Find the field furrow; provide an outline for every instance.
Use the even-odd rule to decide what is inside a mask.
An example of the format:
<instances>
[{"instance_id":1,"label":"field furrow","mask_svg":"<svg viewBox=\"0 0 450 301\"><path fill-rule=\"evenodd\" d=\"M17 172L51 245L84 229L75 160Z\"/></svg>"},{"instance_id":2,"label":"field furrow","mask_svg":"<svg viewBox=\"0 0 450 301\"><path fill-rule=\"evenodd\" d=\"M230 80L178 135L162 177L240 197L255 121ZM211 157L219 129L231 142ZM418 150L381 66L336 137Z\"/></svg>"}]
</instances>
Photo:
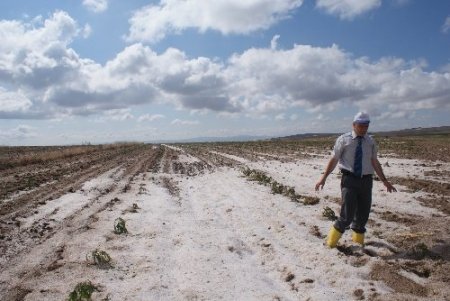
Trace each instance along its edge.
<instances>
[{"instance_id":1,"label":"field furrow","mask_svg":"<svg viewBox=\"0 0 450 301\"><path fill-rule=\"evenodd\" d=\"M71 162L84 161L83 165L73 163L67 175L25 191L19 186L0 206L0 300L65 300L79 283L89 281L94 285L93 300L397 300L444 300L450 293L448 286L450 268L448 190L450 163L384 156L381 160L387 175L392 175L399 191L395 194L387 194L379 181L374 181L374 201L365 248L354 245L346 232L337 248L332 250L324 247L324 239L332 223L324 212L338 214L340 205L339 172L330 175L324 191L314 192L314 185L326 164L327 156L324 148L308 145L296 150L262 143L252 144L213 144L134 146L120 149L110 149L89 159L89 154L83 153ZM60 158L41 164L32 162L33 173L44 174L49 170L60 170ZM117 233L117 225L122 221L127 233ZM5 169L10 184L14 182L11 170ZM21 175L26 166L14 166L21 169ZM100 253L110 257L96 257Z\"/></svg>"}]
</instances>

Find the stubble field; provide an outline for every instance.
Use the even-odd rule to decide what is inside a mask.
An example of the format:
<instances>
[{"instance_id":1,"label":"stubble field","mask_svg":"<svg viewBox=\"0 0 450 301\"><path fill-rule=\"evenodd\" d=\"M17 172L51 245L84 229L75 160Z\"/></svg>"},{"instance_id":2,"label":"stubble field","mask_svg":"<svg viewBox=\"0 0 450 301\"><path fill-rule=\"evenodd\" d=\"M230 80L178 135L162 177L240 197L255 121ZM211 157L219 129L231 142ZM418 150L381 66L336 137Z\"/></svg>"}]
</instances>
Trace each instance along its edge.
<instances>
[{"instance_id":1,"label":"stubble field","mask_svg":"<svg viewBox=\"0 0 450 301\"><path fill-rule=\"evenodd\" d=\"M398 189L398 193L388 194L379 180L374 181L372 210L364 249L351 243L350 230L344 234L337 249L324 247L324 239L340 206L339 174L336 169L321 192L314 192L314 186L328 161L334 137L292 141L158 145L136 144L60 147L0 147L0 300L79 300L81 293L96 300L450 300L450 139L447 135L403 138L376 137L380 147L380 161L388 177Z\"/></svg>"}]
</instances>

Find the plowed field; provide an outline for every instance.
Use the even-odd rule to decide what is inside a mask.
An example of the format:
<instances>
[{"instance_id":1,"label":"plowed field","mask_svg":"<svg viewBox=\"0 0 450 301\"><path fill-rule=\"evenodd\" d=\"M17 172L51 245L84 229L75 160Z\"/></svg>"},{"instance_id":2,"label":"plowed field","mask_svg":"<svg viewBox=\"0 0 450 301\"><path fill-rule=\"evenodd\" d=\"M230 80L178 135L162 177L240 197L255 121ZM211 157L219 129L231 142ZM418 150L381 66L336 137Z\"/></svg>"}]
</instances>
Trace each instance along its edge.
<instances>
[{"instance_id":1,"label":"plowed field","mask_svg":"<svg viewBox=\"0 0 450 301\"><path fill-rule=\"evenodd\" d=\"M324 190L315 193L314 186L326 166L332 143L279 142L160 145L129 144L97 147L33 148L0 148L0 300L67 300L79 283L90 281L93 287L92 300L449 300L450 292L450 162L445 158L428 158L410 151L407 156L387 148L379 152L384 171L398 189L397 193L388 194L379 180L374 181L372 209L364 248L353 244L348 230L335 250L324 247L324 239L332 222L326 212L338 214L340 206L339 174L336 170L328 179ZM118 217L123 219L128 233L115 233ZM94 255L102 251L108 254L104 263Z\"/></svg>"}]
</instances>

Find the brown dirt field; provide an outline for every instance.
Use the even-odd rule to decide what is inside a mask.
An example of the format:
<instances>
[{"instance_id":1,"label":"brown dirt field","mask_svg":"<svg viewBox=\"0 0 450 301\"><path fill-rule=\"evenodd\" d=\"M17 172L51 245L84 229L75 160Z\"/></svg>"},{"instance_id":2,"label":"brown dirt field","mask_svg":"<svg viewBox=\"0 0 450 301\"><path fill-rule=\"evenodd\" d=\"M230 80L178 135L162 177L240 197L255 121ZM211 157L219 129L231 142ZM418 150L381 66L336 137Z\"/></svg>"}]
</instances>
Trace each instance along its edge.
<instances>
[{"instance_id":1,"label":"brown dirt field","mask_svg":"<svg viewBox=\"0 0 450 301\"><path fill-rule=\"evenodd\" d=\"M47 219L39 219L25 230L19 221L24 218L37 215L43 206L49 201L79 190L85 182L117 167L112 175L117 180L102 191L103 197L115 193L124 193L133 188L138 179L146 176L145 171L163 174L159 179L148 179L165 188L179 205L181 201L179 184L172 176L193 177L210 172L219 167L242 168L238 161L213 153L217 152L237 156L253 162L275 160L281 163L294 163L298 160L321 157L329 154L332 142L329 138L305 141L198 144L176 145L183 148L185 153L168 147L139 144L132 144L113 147L78 149L71 153L69 147L64 147L65 155L60 148L46 147L0 148L0 250L2 262L0 270L16 268L8 266L9 260L15 262L31 250L50 241L56 237L70 237L92 231L100 213L113 210L125 204L121 198L112 198L107 203L99 204L96 199L90 201L81 209L59 224ZM355 287L352 298L359 300L434 300L435 296L442 296L437 291L450 282L450 198L449 170L440 170L439 162L450 162L450 147L446 139L428 140L424 138L409 138L405 140L380 137L380 153L394 153L397 157L419 159L434 163L436 170L427 172L425 176L443 177L443 182L421 178L390 177L395 185L405 186L411 194L418 191L426 193L425 197L416 198L425 206L436 209L440 212L427 219L416 215L375 208L369 224L374 234L379 232L383 243L373 240L368 242L366 248L362 251L347 245L340 246L339 255L348 260L352 267L370 267L369 280L382 282L392 289L393 293L380 295L376 290L368 291ZM0 283L0 287L7 288L0 295L2 300L25 300L32 291L25 283L72 264L74 269L78 267L72 262L66 263L66 244L53 246L28 270L17 270L20 281L12 288L6 283ZM313 285L314 281L297 281L294 275L286 272L285 282L291 282L292 289L301 292L301 284ZM139 212L138 195L149 193L142 183L136 198L122 213ZM321 239L326 235L315 225L307 225L311 236ZM408 231L385 231L384 227L386 222L406 227ZM45 152L59 155L50 159L29 159L34 157L47 158ZM190 162L183 162L180 158L191 155L197 159ZM340 202L339 198L328 196L324 199L332 203ZM437 150L437 156L429 155L430 148ZM265 244L263 248L272 250L270 244ZM114 236L107 236L106 240L114 240ZM420 280L426 280L429 284L423 285ZM371 263L372 258L378 259L375 264ZM26 156L26 160L21 160L21 156Z\"/></svg>"},{"instance_id":2,"label":"brown dirt field","mask_svg":"<svg viewBox=\"0 0 450 301\"><path fill-rule=\"evenodd\" d=\"M28 166L21 166L8 170L0 171L0 177L3 184L7 183L11 186L16 183L16 189L23 193L0 204L0 239L2 243L0 248L3 258L13 255L18 252L37 244L53 235L58 230L45 223L36 225L27 232L20 231L20 223L17 219L27 217L38 212L40 206L45 205L47 201L58 198L62 195L80 189L82 184L90 179L95 177L102 173L115 167L124 166L124 172L120 177L129 177L130 182L135 175L154 167L162 150L143 145L130 145L129 147L118 149L108 149L103 153L90 153L71 158L67 165L71 167L64 169L65 174L57 179L54 178L53 173L48 171L56 171L61 172L60 166L61 162L57 160L40 165L34 164L28 167L38 174L42 174L46 185L40 185L29 191L21 191L21 182L14 182L15 176L10 183L1 176L2 173L10 173L17 169L22 170ZM28 243L18 245L13 242L17 240L23 242L28 241Z\"/></svg>"}]
</instances>

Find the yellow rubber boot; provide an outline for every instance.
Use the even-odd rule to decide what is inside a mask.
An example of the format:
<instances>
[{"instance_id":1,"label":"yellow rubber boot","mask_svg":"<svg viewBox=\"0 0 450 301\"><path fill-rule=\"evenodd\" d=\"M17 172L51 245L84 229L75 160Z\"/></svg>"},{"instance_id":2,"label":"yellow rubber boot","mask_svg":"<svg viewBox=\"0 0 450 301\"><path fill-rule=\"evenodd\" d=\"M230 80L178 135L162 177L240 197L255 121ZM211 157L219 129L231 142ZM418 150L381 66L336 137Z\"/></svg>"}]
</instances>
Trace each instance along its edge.
<instances>
[{"instance_id":1,"label":"yellow rubber boot","mask_svg":"<svg viewBox=\"0 0 450 301\"><path fill-rule=\"evenodd\" d=\"M337 244L342 235L343 234L339 231L333 226L332 226L329 232L327 237L326 244L328 247L332 248L336 247Z\"/></svg>"},{"instance_id":2,"label":"yellow rubber boot","mask_svg":"<svg viewBox=\"0 0 450 301\"><path fill-rule=\"evenodd\" d=\"M364 233L360 233L353 231L352 234L352 241L359 244L364 245Z\"/></svg>"}]
</instances>

